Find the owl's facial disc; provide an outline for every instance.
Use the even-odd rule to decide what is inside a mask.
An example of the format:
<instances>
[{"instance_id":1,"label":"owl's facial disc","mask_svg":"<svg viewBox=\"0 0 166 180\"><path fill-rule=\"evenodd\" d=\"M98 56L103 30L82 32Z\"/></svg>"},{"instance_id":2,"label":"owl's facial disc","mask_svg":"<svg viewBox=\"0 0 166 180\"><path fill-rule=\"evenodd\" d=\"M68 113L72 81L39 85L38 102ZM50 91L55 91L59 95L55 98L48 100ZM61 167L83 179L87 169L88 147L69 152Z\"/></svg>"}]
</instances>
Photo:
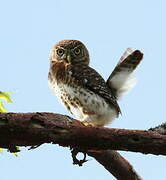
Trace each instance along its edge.
<instances>
[{"instance_id":1,"label":"owl's facial disc","mask_svg":"<svg viewBox=\"0 0 166 180\"><path fill-rule=\"evenodd\" d=\"M52 52L52 61L56 61L66 62L64 63L75 65L79 63L80 65L80 63L88 65L89 63L89 55L88 51L85 46L84 44L79 41L75 40L65 40L61 41L56 44L55 43L54 50Z\"/></svg>"},{"instance_id":2,"label":"owl's facial disc","mask_svg":"<svg viewBox=\"0 0 166 180\"><path fill-rule=\"evenodd\" d=\"M83 53L84 55L82 47L78 46L77 46L73 48L70 48L58 47L56 51L56 55L58 60L61 61L65 61L65 62L70 64L75 63L82 61Z\"/></svg>"}]
</instances>

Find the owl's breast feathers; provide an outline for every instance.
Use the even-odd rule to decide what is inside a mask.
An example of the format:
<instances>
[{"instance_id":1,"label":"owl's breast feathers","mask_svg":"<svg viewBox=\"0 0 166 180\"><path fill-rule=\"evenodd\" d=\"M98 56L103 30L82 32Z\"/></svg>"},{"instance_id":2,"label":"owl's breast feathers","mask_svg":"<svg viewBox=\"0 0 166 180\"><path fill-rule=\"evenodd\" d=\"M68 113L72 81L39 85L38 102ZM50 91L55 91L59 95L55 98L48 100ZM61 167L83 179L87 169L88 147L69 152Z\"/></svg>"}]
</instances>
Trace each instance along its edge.
<instances>
[{"instance_id":1,"label":"owl's breast feathers","mask_svg":"<svg viewBox=\"0 0 166 180\"><path fill-rule=\"evenodd\" d=\"M121 111L120 108L116 100L116 99L111 91L111 90L106 84L105 80L101 77L99 73L98 73L92 68L86 65L82 64L74 64L74 65L63 63L65 62L58 62L52 66L52 74L54 71L53 77L55 77L58 85L58 83L63 83L72 86L78 86L89 90L93 92L106 100L106 102L107 102L116 109L117 113L117 115L122 112ZM49 76L51 77L51 73Z\"/></svg>"}]
</instances>

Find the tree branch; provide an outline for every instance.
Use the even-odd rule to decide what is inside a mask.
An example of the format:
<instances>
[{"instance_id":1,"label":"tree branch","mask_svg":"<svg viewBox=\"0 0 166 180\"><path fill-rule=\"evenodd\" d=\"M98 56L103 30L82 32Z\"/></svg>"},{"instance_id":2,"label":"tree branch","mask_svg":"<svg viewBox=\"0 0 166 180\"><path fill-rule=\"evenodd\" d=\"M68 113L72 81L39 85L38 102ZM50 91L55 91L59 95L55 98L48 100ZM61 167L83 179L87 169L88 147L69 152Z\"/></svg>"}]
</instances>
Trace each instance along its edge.
<instances>
[{"instance_id":1,"label":"tree branch","mask_svg":"<svg viewBox=\"0 0 166 180\"><path fill-rule=\"evenodd\" d=\"M135 130L118 129L108 128L99 128L88 126L84 126L81 122L64 115L49 113L0 113L0 136L5 138L0 138L0 147L8 148L12 145L25 146L32 146L41 144L45 143L49 143L58 144L62 146L82 149L105 150L111 149L114 150L119 150L136 152L140 152L145 154L166 155L166 136L151 131Z\"/></svg>"},{"instance_id":2,"label":"tree branch","mask_svg":"<svg viewBox=\"0 0 166 180\"><path fill-rule=\"evenodd\" d=\"M101 164L113 175L119 180L142 180L142 179L136 172L130 163L125 159L117 152L113 150L104 150L106 151L96 152L89 152L87 153L88 155L93 157Z\"/></svg>"},{"instance_id":3,"label":"tree branch","mask_svg":"<svg viewBox=\"0 0 166 180\"><path fill-rule=\"evenodd\" d=\"M49 143L58 144L62 146L80 149L82 153L85 152L89 155L93 157L100 163L119 180L123 180L127 178L129 180L139 180L141 179L136 173L130 164L117 152L112 150L120 150L137 152L141 152L146 154L149 153L158 155L159 154L166 155L166 137L155 132L155 128L151 128L150 131L134 130L117 129L101 128L97 128L89 126L84 126L81 122L64 115L49 113L0 113L0 147L7 148L11 150L11 151L15 151L15 145L22 146L36 146L45 143Z\"/></svg>"}]
</instances>

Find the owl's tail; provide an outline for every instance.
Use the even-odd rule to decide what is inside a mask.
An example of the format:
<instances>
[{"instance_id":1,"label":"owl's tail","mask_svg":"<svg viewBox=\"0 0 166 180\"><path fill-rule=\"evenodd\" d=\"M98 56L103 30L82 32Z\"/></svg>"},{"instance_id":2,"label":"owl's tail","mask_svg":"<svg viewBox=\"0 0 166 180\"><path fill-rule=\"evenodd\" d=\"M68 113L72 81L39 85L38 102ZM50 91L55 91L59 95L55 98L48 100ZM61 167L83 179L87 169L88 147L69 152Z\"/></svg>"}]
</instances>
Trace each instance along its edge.
<instances>
[{"instance_id":1,"label":"owl's tail","mask_svg":"<svg viewBox=\"0 0 166 180\"><path fill-rule=\"evenodd\" d=\"M120 59L118 63L113 71L109 77L107 81L107 83L108 87L112 90L116 99L118 99L122 96L128 92L133 88L136 83L136 78L135 78L132 73L136 68L143 58L143 54L141 51L137 50L133 51L132 49L128 48Z\"/></svg>"}]
</instances>

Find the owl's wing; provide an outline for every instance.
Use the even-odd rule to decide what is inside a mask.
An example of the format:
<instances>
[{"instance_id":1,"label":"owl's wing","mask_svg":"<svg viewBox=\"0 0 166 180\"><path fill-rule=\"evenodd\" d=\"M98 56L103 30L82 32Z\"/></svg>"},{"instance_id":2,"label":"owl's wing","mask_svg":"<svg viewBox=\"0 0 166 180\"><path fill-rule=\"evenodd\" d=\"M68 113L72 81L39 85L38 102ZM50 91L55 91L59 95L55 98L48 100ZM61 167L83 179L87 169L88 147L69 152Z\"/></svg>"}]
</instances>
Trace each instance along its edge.
<instances>
[{"instance_id":1,"label":"owl's wing","mask_svg":"<svg viewBox=\"0 0 166 180\"><path fill-rule=\"evenodd\" d=\"M106 82L108 87L113 91L115 96L117 99L121 97L124 94L131 90L136 83L136 79L132 76L131 77L132 72L136 69L137 65L140 63L143 58L143 54L141 51L137 50L133 51L132 49L128 48L120 59L118 63Z\"/></svg>"},{"instance_id":2,"label":"owl's wing","mask_svg":"<svg viewBox=\"0 0 166 180\"><path fill-rule=\"evenodd\" d=\"M73 66L72 69L72 77L74 77L76 81L79 85L80 86L84 86L82 87L86 88L91 91L97 94L103 98L112 105L116 108L117 112L117 114L121 113L121 112L120 108L117 102L115 97L113 95L111 91L107 86L105 81L98 72L97 72L92 68L86 65L84 65L80 64L82 65Z\"/></svg>"}]
</instances>

